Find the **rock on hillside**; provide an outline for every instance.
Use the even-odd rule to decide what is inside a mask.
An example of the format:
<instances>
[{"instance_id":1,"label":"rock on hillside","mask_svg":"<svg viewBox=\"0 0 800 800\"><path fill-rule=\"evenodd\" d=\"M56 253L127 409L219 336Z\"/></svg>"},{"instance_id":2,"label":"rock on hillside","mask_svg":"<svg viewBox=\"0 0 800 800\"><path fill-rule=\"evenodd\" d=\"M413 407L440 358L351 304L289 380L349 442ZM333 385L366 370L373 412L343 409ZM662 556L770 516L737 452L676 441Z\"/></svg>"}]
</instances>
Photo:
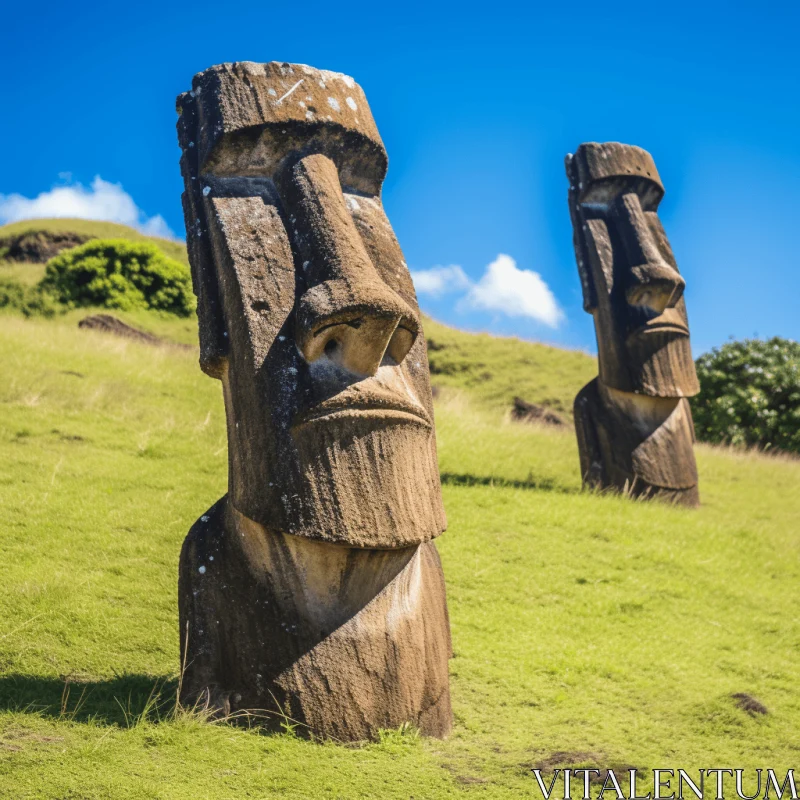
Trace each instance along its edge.
<instances>
[{"instance_id":1,"label":"rock on hillside","mask_svg":"<svg viewBox=\"0 0 800 800\"><path fill-rule=\"evenodd\" d=\"M94 237L89 235L65 231L61 232L42 230L28 230L23 232L0 237L0 260L12 262L39 263L45 263L64 249L68 249L84 243Z\"/></svg>"}]
</instances>

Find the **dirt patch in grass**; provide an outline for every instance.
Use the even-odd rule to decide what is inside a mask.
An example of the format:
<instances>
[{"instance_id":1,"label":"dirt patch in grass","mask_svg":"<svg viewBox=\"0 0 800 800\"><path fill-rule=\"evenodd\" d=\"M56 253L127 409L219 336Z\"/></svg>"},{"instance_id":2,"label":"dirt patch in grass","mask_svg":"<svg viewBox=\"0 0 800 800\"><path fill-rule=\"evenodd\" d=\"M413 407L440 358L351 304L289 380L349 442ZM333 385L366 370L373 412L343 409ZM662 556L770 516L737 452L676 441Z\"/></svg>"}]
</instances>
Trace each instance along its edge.
<instances>
[{"instance_id":1,"label":"dirt patch in grass","mask_svg":"<svg viewBox=\"0 0 800 800\"><path fill-rule=\"evenodd\" d=\"M542 773L551 774L557 769L587 769L594 770L589 776L590 784L603 785L607 779L610 770L612 770L619 781L633 769L641 770L641 768L611 759L601 753L590 751L556 751L535 763L521 764L522 767L529 771L537 769Z\"/></svg>"},{"instance_id":2,"label":"dirt patch in grass","mask_svg":"<svg viewBox=\"0 0 800 800\"><path fill-rule=\"evenodd\" d=\"M143 343L158 346L169 346L189 350L191 346L166 341L154 335L140 329L136 328L109 314L99 314L86 317L79 322L78 326L83 329L92 330L134 340Z\"/></svg>"},{"instance_id":3,"label":"dirt patch in grass","mask_svg":"<svg viewBox=\"0 0 800 800\"><path fill-rule=\"evenodd\" d=\"M45 745L62 743L65 738L58 736L50 736L37 734L31 731L12 729L4 733L0 738L0 751L11 752L15 752L23 750L25 746L32 745Z\"/></svg>"},{"instance_id":4,"label":"dirt patch in grass","mask_svg":"<svg viewBox=\"0 0 800 800\"><path fill-rule=\"evenodd\" d=\"M7 261L33 263L45 263L63 250L75 247L85 243L94 237L78 233L37 230L30 230L0 239L0 258Z\"/></svg>"},{"instance_id":5,"label":"dirt patch in grass","mask_svg":"<svg viewBox=\"0 0 800 800\"><path fill-rule=\"evenodd\" d=\"M757 699L746 693L736 693L731 696L738 708L748 713L752 716L761 715L766 715L769 713L767 708Z\"/></svg>"},{"instance_id":6,"label":"dirt patch in grass","mask_svg":"<svg viewBox=\"0 0 800 800\"><path fill-rule=\"evenodd\" d=\"M555 412L544 406L528 402L518 396L513 399L513 405L511 413L512 419L518 422L533 423L554 427L566 427L568 423L565 419Z\"/></svg>"}]
</instances>

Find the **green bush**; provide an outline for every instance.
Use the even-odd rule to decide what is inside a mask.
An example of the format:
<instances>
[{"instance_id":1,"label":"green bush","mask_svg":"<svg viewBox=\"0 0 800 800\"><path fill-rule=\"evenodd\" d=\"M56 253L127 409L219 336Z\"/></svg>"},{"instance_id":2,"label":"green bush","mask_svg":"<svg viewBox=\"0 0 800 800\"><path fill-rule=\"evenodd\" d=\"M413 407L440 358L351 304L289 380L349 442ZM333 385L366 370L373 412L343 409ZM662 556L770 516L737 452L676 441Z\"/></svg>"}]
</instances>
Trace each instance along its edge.
<instances>
[{"instance_id":1,"label":"green bush","mask_svg":"<svg viewBox=\"0 0 800 800\"><path fill-rule=\"evenodd\" d=\"M61 252L47 263L45 277L40 285L43 290L53 293L58 301L70 307L94 306L124 310L156 309L182 316L189 316L195 307L188 267L168 257L155 244L117 239L99 239Z\"/></svg>"},{"instance_id":2,"label":"green bush","mask_svg":"<svg viewBox=\"0 0 800 800\"><path fill-rule=\"evenodd\" d=\"M775 448L800 453L800 343L777 337L765 341L754 339L730 342L699 358L696 363L701 392L691 403L698 439L710 442L757 446L766 449Z\"/></svg>"},{"instance_id":3,"label":"green bush","mask_svg":"<svg viewBox=\"0 0 800 800\"><path fill-rule=\"evenodd\" d=\"M6 277L0 277L0 309L19 311L26 316L39 316L52 317L59 309L53 298L49 294L38 287L27 286L12 278Z\"/></svg>"}]
</instances>

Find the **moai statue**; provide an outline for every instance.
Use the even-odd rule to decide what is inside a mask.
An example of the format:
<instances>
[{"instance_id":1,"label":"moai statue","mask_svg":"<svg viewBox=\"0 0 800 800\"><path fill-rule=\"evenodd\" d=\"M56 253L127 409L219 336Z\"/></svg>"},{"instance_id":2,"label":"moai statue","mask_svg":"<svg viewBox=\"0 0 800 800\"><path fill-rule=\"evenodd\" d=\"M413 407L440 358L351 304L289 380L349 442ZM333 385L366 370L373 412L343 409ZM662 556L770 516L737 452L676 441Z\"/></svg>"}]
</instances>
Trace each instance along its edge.
<instances>
[{"instance_id":1,"label":"moai statue","mask_svg":"<svg viewBox=\"0 0 800 800\"><path fill-rule=\"evenodd\" d=\"M684 283L656 210L665 192L651 155L640 148L612 142L583 144L566 161L576 257L583 289L584 309L594 316L599 358L599 376L582 389L575 399L574 412L584 485L602 489L612 488L642 497L658 497L687 506L699 505L698 480L693 450L694 430L688 398L698 393L699 387L690 347L688 323L683 295Z\"/></svg>"},{"instance_id":2,"label":"moai statue","mask_svg":"<svg viewBox=\"0 0 800 800\"><path fill-rule=\"evenodd\" d=\"M361 740L409 721L431 736L445 736L452 726L448 673L451 645L443 573L433 540L446 528L438 471L426 346L410 274L380 199L388 159L362 89L348 76L294 64L242 62L215 66L194 77L192 90L177 98L187 240L198 307L201 369L222 382L229 446L229 492L192 526L181 553L179 587L183 703L200 703L221 715L247 710L300 723L299 730L341 740Z\"/></svg>"}]
</instances>

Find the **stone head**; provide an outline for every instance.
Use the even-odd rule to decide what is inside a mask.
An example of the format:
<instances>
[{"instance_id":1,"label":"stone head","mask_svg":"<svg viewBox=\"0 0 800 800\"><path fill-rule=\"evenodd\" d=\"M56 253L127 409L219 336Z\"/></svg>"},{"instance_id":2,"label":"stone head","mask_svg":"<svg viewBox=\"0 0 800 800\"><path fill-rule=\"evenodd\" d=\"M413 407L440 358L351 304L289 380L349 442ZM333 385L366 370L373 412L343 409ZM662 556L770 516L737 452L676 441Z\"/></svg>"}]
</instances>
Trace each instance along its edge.
<instances>
[{"instance_id":1,"label":"stone head","mask_svg":"<svg viewBox=\"0 0 800 800\"><path fill-rule=\"evenodd\" d=\"M191 91L177 98L187 240L198 307L202 370L222 381L229 440L229 497L238 511L272 530L364 547L398 547L431 539L445 528L437 465L427 356L412 279L380 199L388 159L362 89L348 76L294 64L242 62L215 66L195 76Z\"/></svg>"},{"instance_id":2,"label":"stone head","mask_svg":"<svg viewBox=\"0 0 800 800\"><path fill-rule=\"evenodd\" d=\"M566 171L570 183L569 202L574 232L574 245L582 284L585 310L594 316L598 346L600 381L612 389L660 397L679 397L696 395L699 389L690 347L688 322L683 294L685 285L658 215L658 207L665 191L651 155L640 148L612 142L582 144L574 154L566 157Z\"/></svg>"}]
</instances>

